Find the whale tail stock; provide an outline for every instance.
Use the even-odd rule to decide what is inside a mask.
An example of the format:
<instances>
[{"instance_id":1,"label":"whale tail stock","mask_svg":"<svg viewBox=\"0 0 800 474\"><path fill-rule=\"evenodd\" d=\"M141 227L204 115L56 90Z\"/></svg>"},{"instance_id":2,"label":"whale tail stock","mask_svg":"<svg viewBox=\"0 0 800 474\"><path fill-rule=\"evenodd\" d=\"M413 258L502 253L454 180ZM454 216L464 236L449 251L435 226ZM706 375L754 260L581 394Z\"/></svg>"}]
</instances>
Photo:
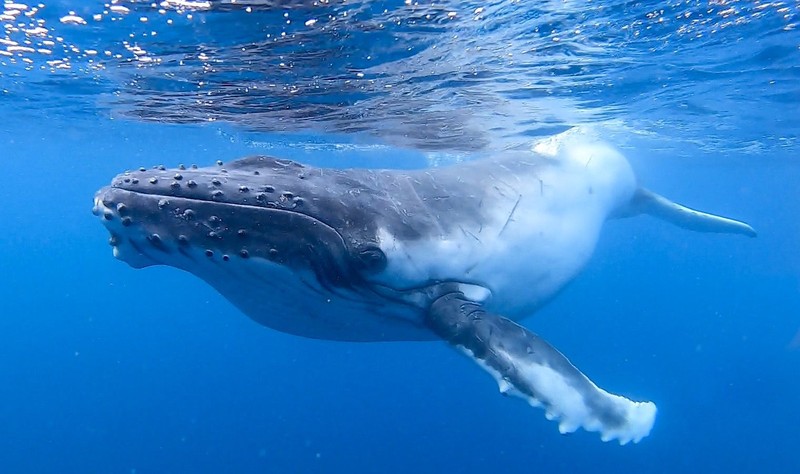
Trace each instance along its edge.
<instances>
[{"instance_id":1,"label":"whale tail stock","mask_svg":"<svg viewBox=\"0 0 800 474\"><path fill-rule=\"evenodd\" d=\"M674 202L658 194L643 188L638 188L631 201L631 206L627 215L647 214L670 223L679 227L698 232L738 234L756 238L757 233L752 227L744 222L692 209Z\"/></svg>"}]
</instances>

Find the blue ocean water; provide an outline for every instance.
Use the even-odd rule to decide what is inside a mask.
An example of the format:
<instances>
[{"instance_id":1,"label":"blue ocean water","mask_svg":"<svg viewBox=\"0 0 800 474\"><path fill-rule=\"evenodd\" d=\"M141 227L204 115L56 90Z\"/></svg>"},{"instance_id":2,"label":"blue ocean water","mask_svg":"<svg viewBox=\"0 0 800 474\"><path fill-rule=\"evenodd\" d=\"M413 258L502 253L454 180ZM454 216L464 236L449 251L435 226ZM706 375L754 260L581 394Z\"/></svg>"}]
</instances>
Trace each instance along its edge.
<instances>
[{"instance_id":1,"label":"blue ocean water","mask_svg":"<svg viewBox=\"0 0 800 474\"><path fill-rule=\"evenodd\" d=\"M800 472L800 377L800 165L797 160L800 123L800 5L796 2L461 1L436 3L392 1L115 2L56 0L39 4L5 3L0 40L0 154L2 158L0 284L0 473L329 472ZM200 163L261 153L327 166L420 167L500 153L576 126L591 129L625 152L644 185L683 204L748 221L759 231L758 239L691 233L645 216L608 222L590 264L560 296L526 322L602 386L660 406L654 432L638 444L621 447L582 431L563 436L541 411L501 396L491 378L443 343L356 344L302 339L259 327L198 279L168 267L134 270L111 257L107 233L90 212L93 192L122 170L157 164Z\"/></svg>"}]
</instances>

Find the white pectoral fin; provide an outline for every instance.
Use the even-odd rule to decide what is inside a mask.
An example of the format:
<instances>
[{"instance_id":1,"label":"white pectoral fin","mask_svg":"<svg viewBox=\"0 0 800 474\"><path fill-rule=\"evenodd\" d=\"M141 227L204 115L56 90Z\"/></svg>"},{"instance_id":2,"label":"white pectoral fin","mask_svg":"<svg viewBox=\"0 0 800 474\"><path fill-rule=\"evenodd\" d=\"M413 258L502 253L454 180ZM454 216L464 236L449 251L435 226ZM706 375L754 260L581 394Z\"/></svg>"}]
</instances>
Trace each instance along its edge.
<instances>
[{"instance_id":1,"label":"white pectoral fin","mask_svg":"<svg viewBox=\"0 0 800 474\"><path fill-rule=\"evenodd\" d=\"M622 396L609 393L598 387L575 367L558 351L537 335L503 317L488 313L478 304L468 300L460 293L453 293L441 297L432 304L427 317L427 323L436 333L470 357L495 378L502 393L519 396L533 406L542 407L548 419L558 420L560 433L569 433L579 428L600 433L604 441L615 439L621 443L637 442L649 434L655 420L656 408L652 402L636 402Z\"/></svg>"},{"instance_id":2,"label":"white pectoral fin","mask_svg":"<svg viewBox=\"0 0 800 474\"><path fill-rule=\"evenodd\" d=\"M636 193L631 203L633 212L647 214L671 223L675 225L692 231L705 232L739 234L754 237L758 234L750 225L740 221L695 210L673 202L662 196L640 187Z\"/></svg>"},{"instance_id":3,"label":"white pectoral fin","mask_svg":"<svg viewBox=\"0 0 800 474\"><path fill-rule=\"evenodd\" d=\"M507 377L483 363L473 354L467 353L495 378L502 393L519 397L528 402L531 406L544 408L546 419L557 421L560 434L575 432L579 427L592 432L599 432L603 441L617 440L622 446L632 441L636 443L649 434L654 424L657 409L654 403L633 401L623 396L610 393L598 387L576 368L572 366L565 372L531 358L516 358L508 354L504 354L510 362L513 358L517 376L514 384ZM552 347L547 347L548 357L556 356L563 359L561 363L569 363L567 359ZM539 340L540 351L546 342Z\"/></svg>"}]
</instances>

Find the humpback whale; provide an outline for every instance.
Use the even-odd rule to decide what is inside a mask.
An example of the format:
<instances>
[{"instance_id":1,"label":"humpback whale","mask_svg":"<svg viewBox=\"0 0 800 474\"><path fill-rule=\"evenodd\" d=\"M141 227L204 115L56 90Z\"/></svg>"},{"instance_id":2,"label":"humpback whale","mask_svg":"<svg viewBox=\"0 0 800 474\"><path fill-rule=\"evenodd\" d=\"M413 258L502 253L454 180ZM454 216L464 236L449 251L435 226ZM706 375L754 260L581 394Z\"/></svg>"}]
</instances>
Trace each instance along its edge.
<instances>
[{"instance_id":1,"label":"humpback whale","mask_svg":"<svg viewBox=\"0 0 800 474\"><path fill-rule=\"evenodd\" d=\"M207 167L190 166L142 168L120 174L96 193L93 210L110 233L114 255L136 268L162 264L182 269L208 282L246 315L264 326L305 337L346 341L443 340L468 356L495 379L501 392L517 396L538 407L565 433L581 428L598 432L604 441L637 442L651 432L657 407L650 401L636 401L600 388L543 338L519 324L561 290L587 263L606 220L648 214L689 230L755 236L754 230L743 222L690 209L640 187L625 156L600 140L554 140L548 146L444 167L408 171L318 168L268 156L253 156Z\"/></svg>"}]
</instances>

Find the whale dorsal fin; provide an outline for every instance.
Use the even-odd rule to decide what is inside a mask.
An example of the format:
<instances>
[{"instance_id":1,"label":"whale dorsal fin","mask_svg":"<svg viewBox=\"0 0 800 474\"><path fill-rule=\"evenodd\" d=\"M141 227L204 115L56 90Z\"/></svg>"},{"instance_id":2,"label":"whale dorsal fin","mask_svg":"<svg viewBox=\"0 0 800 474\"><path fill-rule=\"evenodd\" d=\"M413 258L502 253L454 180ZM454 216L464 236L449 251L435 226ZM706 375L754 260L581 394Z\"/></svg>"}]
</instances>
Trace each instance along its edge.
<instances>
[{"instance_id":1,"label":"whale dorsal fin","mask_svg":"<svg viewBox=\"0 0 800 474\"><path fill-rule=\"evenodd\" d=\"M676 203L662 196L643 188L638 188L631 202L631 210L635 213L647 214L686 229L699 232L722 233L739 234L754 238L758 233L749 225L740 221L692 209Z\"/></svg>"}]
</instances>

